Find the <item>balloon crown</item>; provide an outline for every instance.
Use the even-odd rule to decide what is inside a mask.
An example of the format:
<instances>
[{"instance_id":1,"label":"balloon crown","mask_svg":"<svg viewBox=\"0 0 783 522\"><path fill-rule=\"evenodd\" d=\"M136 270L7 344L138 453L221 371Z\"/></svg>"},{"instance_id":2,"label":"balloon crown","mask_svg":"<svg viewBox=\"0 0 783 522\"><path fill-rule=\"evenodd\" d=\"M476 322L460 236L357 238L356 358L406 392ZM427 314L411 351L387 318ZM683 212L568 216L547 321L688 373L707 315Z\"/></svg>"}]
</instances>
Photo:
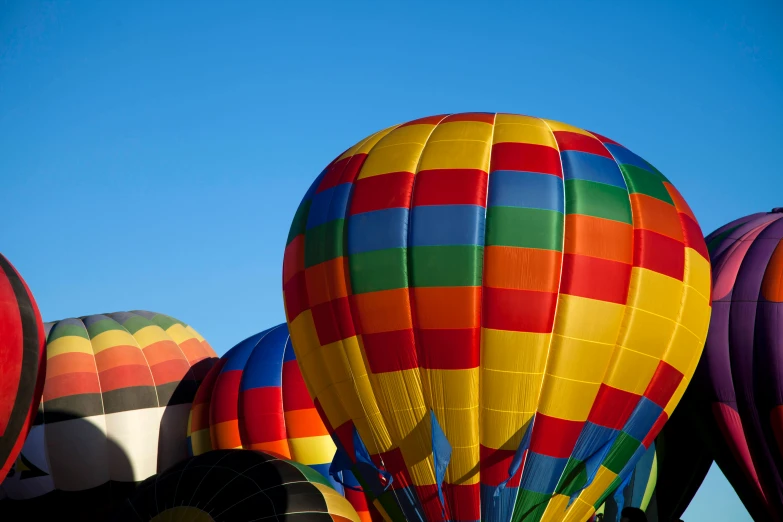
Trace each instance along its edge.
<instances>
[{"instance_id":1,"label":"balloon crown","mask_svg":"<svg viewBox=\"0 0 783 522\"><path fill-rule=\"evenodd\" d=\"M783 213L783 207L776 207L772 209L770 213Z\"/></svg>"}]
</instances>

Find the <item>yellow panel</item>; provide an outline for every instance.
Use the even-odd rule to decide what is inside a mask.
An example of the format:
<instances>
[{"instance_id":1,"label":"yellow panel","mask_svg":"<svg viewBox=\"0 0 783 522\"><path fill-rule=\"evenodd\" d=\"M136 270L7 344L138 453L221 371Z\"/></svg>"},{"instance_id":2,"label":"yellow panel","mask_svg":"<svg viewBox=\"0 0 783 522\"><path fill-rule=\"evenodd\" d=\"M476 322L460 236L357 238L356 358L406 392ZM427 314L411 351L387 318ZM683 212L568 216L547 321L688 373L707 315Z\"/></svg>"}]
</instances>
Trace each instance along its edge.
<instances>
[{"instance_id":1,"label":"yellow panel","mask_svg":"<svg viewBox=\"0 0 783 522\"><path fill-rule=\"evenodd\" d=\"M630 349L661 359L671 341L675 326L673 321L664 317L634 308L628 307L625 332L621 339L619 344Z\"/></svg>"},{"instance_id":2,"label":"yellow panel","mask_svg":"<svg viewBox=\"0 0 783 522\"><path fill-rule=\"evenodd\" d=\"M378 150L391 145L395 145L407 143L416 143L422 145L426 143L436 126L431 124L418 124L414 125L409 125L397 128L385 136L376 146L371 153L373 154Z\"/></svg>"},{"instance_id":3,"label":"yellow panel","mask_svg":"<svg viewBox=\"0 0 783 522\"><path fill-rule=\"evenodd\" d=\"M188 340L192 339L195 337L201 337L194 335L195 331L191 328L187 328L177 323L168 328L166 332L177 344L181 344ZM203 341L203 338L200 338L200 341Z\"/></svg>"},{"instance_id":4,"label":"yellow panel","mask_svg":"<svg viewBox=\"0 0 783 522\"><path fill-rule=\"evenodd\" d=\"M481 405L485 408L490 408L495 410L512 412L517 411L534 411L543 376L542 373L531 373L505 372L494 370L482 369L481 378Z\"/></svg>"},{"instance_id":5,"label":"yellow panel","mask_svg":"<svg viewBox=\"0 0 783 522\"><path fill-rule=\"evenodd\" d=\"M428 401L428 405L433 408L467 408L478 404L479 384L479 368L450 370L440 369L421 369L422 389L424 396Z\"/></svg>"},{"instance_id":6,"label":"yellow panel","mask_svg":"<svg viewBox=\"0 0 783 522\"><path fill-rule=\"evenodd\" d=\"M544 371L551 334L520 332L497 330L482 328L481 351L481 367L487 369L495 369L507 371L530 372L540 373Z\"/></svg>"},{"instance_id":7,"label":"yellow panel","mask_svg":"<svg viewBox=\"0 0 783 522\"><path fill-rule=\"evenodd\" d=\"M161 328L155 325L150 325L139 330L134 333L133 336L141 348L145 348L154 343L167 340L170 341L172 340Z\"/></svg>"},{"instance_id":8,"label":"yellow panel","mask_svg":"<svg viewBox=\"0 0 783 522\"><path fill-rule=\"evenodd\" d=\"M560 294L555 322L555 333L568 337L614 345L616 341L625 310L625 305L565 294Z\"/></svg>"},{"instance_id":9,"label":"yellow panel","mask_svg":"<svg viewBox=\"0 0 783 522\"><path fill-rule=\"evenodd\" d=\"M644 268L634 267L632 273L628 305L654 313L670 319L675 320L679 314L684 286L682 282L670 277Z\"/></svg>"},{"instance_id":10,"label":"yellow panel","mask_svg":"<svg viewBox=\"0 0 783 522\"><path fill-rule=\"evenodd\" d=\"M708 300L710 295L711 281L711 270L710 263L694 250L691 248L685 248L685 260L684 283L692 287L706 299Z\"/></svg>"},{"instance_id":11,"label":"yellow panel","mask_svg":"<svg viewBox=\"0 0 783 522\"><path fill-rule=\"evenodd\" d=\"M550 352L549 362L546 373L569 379L597 383L601 383L615 348L615 344L606 344L563 337L555 334Z\"/></svg>"},{"instance_id":12,"label":"yellow panel","mask_svg":"<svg viewBox=\"0 0 783 522\"><path fill-rule=\"evenodd\" d=\"M594 505L617 477L617 475L601 464L592 483L580 494L579 498L590 505Z\"/></svg>"},{"instance_id":13,"label":"yellow panel","mask_svg":"<svg viewBox=\"0 0 783 522\"><path fill-rule=\"evenodd\" d=\"M429 455L414 461L410 462L406 458L406 466L410 474L412 483L417 486L430 485L435 485L434 464L431 449ZM405 454L404 449L402 454Z\"/></svg>"},{"instance_id":14,"label":"yellow panel","mask_svg":"<svg viewBox=\"0 0 783 522\"><path fill-rule=\"evenodd\" d=\"M301 313L291 322L289 322L289 332L291 340L297 359L299 360L320 347L320 344L312 317L312 311L308 309ZM305 374L304 377L307 381L309 376Z\"/></svg>"},{"instance_id":15,"label":"yellow panel","mask_svg":"<svg viewBox=\"0 0 783 522\"><path fill-rule=\"evenodd\" d=\"M688 286L685 290L682 308L682 315L679 321L680 324L689 330L700 339L705 339L709 325L711 313L711 309L709 301L692 287Z\"/></svg>"},{"instance_id":16,"label":"yellow panel","mask_svg":"<svg viewBox=\"0 0 783 522\"><path fill-rule=\"evenodd\" d=\"M211 443L210 432L209 428L201 430L191 433L191 443L194 455L198 455L213 450Z\"/></svg>"},{"instance_id":17,"label":"yellow panel","mask_svg":"<svg viewBox=\"0 0 783 522\"><path fill-rule=\"evenodd\" d=\"M91 339L91 343L93 348L93 352L96 354L106 349L121 345L126 346L133 346L138 347L136 341L130 333L124 330L109 330L99 334Z\"/></svg>"},{"instance_id":18,"label":"yellow panel","mask_svg":"<svg viewBox=\"0 0 783 522\"><path fill-rule=\"evenodd\" d=\"M569 497L561 494L555 494L550 500L544 513L540 520L542 522L559 522L563 521L563 517L570 499Z\"/></svg>"},{"instance_id":19,"label":"yellow panel","mask_svg":"<svg viewBox=\"0 0 783 522\"><path fill-rule=\"evenodd\" d=\"M516 450L521 442L525 430L523 429L533 416L534 411L524 412L513 412L485 409L481 409L481 419L480 442L483 446L494 449ZM537 402L537 395L538 389L535 394L533 402Z\"/></svg>"},{"instance_id":20,"label":"yellow panel","mask_svg":"<svg viewBox=\"0 0 783 522\"><path fill-rule=\"evenodd\" d=\"M479 169L487 172L489 165L490 147L488 142L474 141L441 141L437 142L430 142L425 149L421 159L419 170L440 169Z\"/></svg>"},{"instance_id":21,"label":"yellow panel","mask_svg":"<svg viewBox=\"0 0 783 522\"><path fill-rule=\"evenodd\" d=\"M46 345L46 352L47 360L59 355L67 353L84 353L93 355L93 350L90 341L80 336L65 336L54 340Z\"/></svg>"},{"instance_id":22,"label":"yellow panel","mask_svg":"<svg viewBox=\"0 0 783 522\"><path fill-rule=\"evenodd\" d=\"M608 385L622 390L640 395L643 394L654 374L659 362L657 358L627 349L621 347L616 353L605 381Z\"/></svg>"},{"instance_id":23,"label":"yellow panel","mask_svg":"<svg viewBox=\"0 0 783 522\"><path fill-rule=\"evenodd\" d=\"M322 494L326 502L327 511L331 514L346 518L354 522L360 522L358 515L347 499L346 499L335 491L332 487L316 482L311 482Z\"/></svg>"},{"instance_id":24,"label":"yellow panel","mask_svg":"<svg viewBox=\"0 0 783 522\"><path fill-rule=\"evenodd\" d=\"M379 407L386 421L392 440L399 441L403 439L413 431L419 421L423 418L426 408L422 393L420 376L418 368L399 371L375 374L374 379L377 384L374 388Z\"/></svg>"},{"instance_id":25,"label":"yellow panel","mask_svg":"<svg viewBox=\"0 0 783 522\"><path fill-rule=\"evenodd\" d=\"M577 498L572 504L562 522L582 522L589 519L589 518L595 511L593 505L587 503Z\"/></svg>"},{"instance_id":26,"label":"yellow panel","mask_svg":"<svg viewBox=\"0 0 783 522\"><path fill-rule=\"evenodd\" d=\"M580 421L586 420L599 388L599 384L582 382L565 379L550 375L546 375L543 389L541 395L538 411L549 416L567 420Z\"/></svg>"},{"instance_id":27,"label":"yellow panel","mask_svg":"<svg viewBox=\"0 0 783 522\"><path fill-rule=\"evenodd\" d=\"M675 329L671 344L664 355L663 360L681 372L687 375L685 372L695 358L700 356L704 345L704 341L696 337L690 330L678 325Z\"/></svg>"},{"instance_id":28,"label":"yellow panel","mask_svg":"<svg viewBox=\"0 0 783 522\"><path fill-rule=\"evenodd\" d=\"M358 154L366 154L384 137L393 130L399 126L397 125L393 126L378 132L364 139L349 149L338 158L339 160Z\"/></svg>"},{"instance_id":29,"label":"yellow panel","mask_svg":"<svg viewBox=\"0 0 783 522\"><path fill-rule=\"evenodd\" d=\"M556 142L553 135L548 128L517 124L496 124L493 139L493 143L502 143L507 142L533 144L552 147L557 150Z\"/></svg>"},{"instance_id":30,"label":"yellow panel","mask_svg":"<svg viewBox=\"0 0 783 522\"><path fill-rule=\"evenodd\" d=\"M435 413L441 427L450 443L454 447L468 447L472 445L478 447L479 439L479 428L478 405L461 409L456 409L432 408Z\"/></svg>"},{"instance_id":31,"label":"yellow panel","mask_svg":"<svg viewBox=\"0 0 783 522\"><path fill-rule=\"evenodd\" d=\"M548 129L548 127L543 120L537 117L516 114L504 113L496 113L495 125L504 124L526 125L544 128L544 129Z\"/></svg>"},{"instance_id":32,"label":"yellow panel","mask_svg":"<svg viewBox=\"0 0 783 522\"><path fill-rule=\"evenodd\" d=\"M343 407L341 399L339 396L339 389L333 386L330 386L319 391L315 396L319 401L325 413L330 424L334 427L338 427L352 419Z\"/></svg>"},{"instance_id":33,"label":"yellow panel","mask_svg":"<svg viewBox=\"0 0 783 522\"><path fill-rule=\"evenodd\" d=\"M478 440L475 445L468 447L457 447L452 444L452 453L445 477L445 482L449 484L469 485L478 483L480 479L479 468L479 461L480 453Z\"/></svg>"},{"instance_id":34,"label":"yellow panel","mask_svg":"<svg viewBox=\"0 0 783 522\"><path fill-rule=\"evenodd\" d=\"M198 340L203 343L205 340L197 331L190 326L186 326L185 328L186 332L190 334L190 335Z\"/></svg>"},{"instance_id":35,"label":"yellow panel","mask_svg":"<svg viewBox=\"0 0 783 522\"><path fill-rule=\"evenodd\" d=\"M594 137L592 134L582 129L575 127L571 125L556 121L552 120L544 119L544 121L548 124L552 131L564 131L582 134L586 136Z\"/></svg>"},{"instance_id":36,"label":"yellow panel","mask_svg":"<svg viewBox=\"0 0 783 522\"><path fill-rule=\"evenodd\" d=\"M493 130L493 125L484 122L472 121L457 121L440 124L434 131L430 139L430 143L442 141L476 141L489 142L492 136Z\"/></svg>"},{"instance_id":37,"label":"yellow panel","mask_svg":"<svg viewBox=\"0 0 783 522\"><path fill-rule=\"evenodd\" d=\"M336 447L330 435L322 435L318 436L288 439L292 457L296 461L306 465L313 465L327 463L331 463L336 451Z\"/></svg>"},{"instance_id":38,"label":"yellow panel","mask_svg":"<svg viewBox=\"0 0 783 522\"><path fill-rule=\"evenodd\" d=\"M363 164L357 179L362 179L374 176L395 172L415 172L423 147L424 146L416 143L405 143L378 149L374 149Z\"/></svg>"}]
</instances>

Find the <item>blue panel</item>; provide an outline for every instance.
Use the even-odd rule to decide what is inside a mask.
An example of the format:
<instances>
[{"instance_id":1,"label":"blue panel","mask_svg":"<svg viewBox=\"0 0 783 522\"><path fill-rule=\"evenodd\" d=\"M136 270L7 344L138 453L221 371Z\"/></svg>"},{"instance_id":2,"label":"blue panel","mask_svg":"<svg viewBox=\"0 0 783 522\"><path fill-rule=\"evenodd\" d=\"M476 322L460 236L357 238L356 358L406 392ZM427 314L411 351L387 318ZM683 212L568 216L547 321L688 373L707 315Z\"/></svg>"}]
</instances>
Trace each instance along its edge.
<instances>
[{"instance_id":1,"label":"blue panel","mask_svg":"<svg viewBox=\"0 0 783 522\"><path fill-rule=\"evenodd\" d=\"M603 447L608 442L613 441L619 434L618 430L598 425L588 421L584 425L572 454L573 458L584 461Z\"/></svg>"},{"instance_id":2,"label":"blue panel","mask_svg":"<svg viewBox=\"0 0 783 522\"><path fill-rule=\"evenodd\" d=\"M439 205L414 207L412 213L410 246L484 245L484 226L486 210L482 207L474 205Z\"/></svg>"},{"instance_id":3,"label":"blue panel","mask_svg":"<svg viewBox=\"0 0 783 522\"><path fill-rule=\"evenodd\" d=\"M343 183L319 193L314 194L308 216L306 228L308 230L331 221L345 217L348 200L352 186L350 183Z\"/></svg>"},{"instance_id":4,"label":"blue panel","mask_svg":"<svg viewBox=\"0 0 783 522\"><path fill-rule=\"evenodd\" d=\"M567 463L568 458L557 458L539 454L529 451L524 468L520 488L544 494L549 494L554 491Z\"/></svg>"},{"instance_id":5,"label":"blue panel","mask_svg":"<svg viewBox=\"0 0 783 522\"><path fill-rule=\"evenodd\" d=\"M261 338L268 333L268 330L254 335L242 341L230 349L222 358L226 361L220 373L231 371L244 370L251 353Z\"/></svg>"},{"instance_id":6,"label":"blue panel","mask_svg":"<svg viewBox=\"0 0 783 522\"><path fill-rule=\"evenodd\" d=\"M340 483L330 476L329 471L330 463L325 464L312 464L308 466L322 475L329 480L330 484L340 495L344 495L344 487Z\"/></svg>"},{"instance_id":7,"label":"blue panel","mask_svg":"<svg viewBox=\"0 0 783 522\"><path fill-rule=\"evenodd\" d=\"M363 213L352 216L348 219L347 234L347 250L349 255L378 250L394 248L401 248L406 247L409 209L399 208L392 208Z\"/></svg>"},{"instance_id":8,"label":"blue panel","mask_svg":"<svg viewBox=\"0 0 783 522\"><path fill-rule=\"evenodd\" d=\"M647 170L651 172L655 172L649 163L634 153L624 147L608 143L604 143L606 147L615 159L617 163L632 165Z\"/></svg>"},{"instance_id":9,"label":"blue panel","mask_svg":"<svg viewBox=\"0 0 783 522\"><path fill-rule=\"evenodd\" d=\"M623 429L624 432L641 442L645 438L660 415L664 411L661 407L645 397L642 397L638 403Z\"/></svg>"},{"instance_id":10,"label":"blue panel","mask_svg":"<svg viewBox=\"0 0 783 522\"><path fill-rule=\"evenodd\" d=\"M425 521L424 513L415 490L414 486L407 487L394 490L394 495L403 512L405 520L409 522L414 522L418 521L423 522Z\"/></svg>"},{"instance_id":11,"label":"blue panel","mask_svg":"<svg viewBox=\"0 0 783 522\"><path fill-rule=\"evenodd\" d=\"M497 497L495 494L496 487L486 484L481 484L480 488L481 508L481 514L483 519L489 521L510 521L512 518L513 510L518 492L518 488L507 487L500 490Z\"/></svg>"},{"instance_id":12,"label":"blue panel","mask_svg":"<svg viewBox=\"0 0 783 522\"><path fill-rule=\"evenodd\" d=\"M283 362L287 362L289 361L296 360L296 357L289 334L288 340L287 338L285 349ZM281 326L285 326L287 332L287 326L285 323Z\"/></svg>"},{"instance_id":13,"label":"blue panel","mask_svg":"<svg viewBox=\"0 0 783 522\"><path fill-rule=\"evenodd\" d=\"M650 476L655 455L655 446L653 442L650 448L646 451L636 465L633 472L632 486L631 505L635 507L640 507Z\"/></svg>"},{"instance_id":14,"label":"blue panel","mask_svg":"<svg viewBox=\"0 0 783 522\"><path fill-rule=\"evenodd\" d=\"M561 152L561 156L564 176L565 180L576 179L598 182L626 189L626 185L623 176L616 163L612 160L603 156L584 152L568 150Z\"/></svg>"},{"instance_id":15,"label":"blue panel","mask_svg":"<svg viewBox=\"0 0 783 522\"><path fill-rule=\"evenodd\" d=\"M557 176L529 172L513 171L494 171L489 175L488 200L488 206L503 206L552 210L564 212L564 197L563 180Z\"/></svg>"},{"instance_id":16,"label":"blue panel","mask_svg":"<svg viewBox=\"0 0 783 522\"><path fill-rule=\"evenodd\" d=\"M248 360L240 385L240 391L263 387L280 387L282 383L282 366L285 347L289 337L286 325L282 324L267 331L265 335L259 340Z\"/></svg>"}]
</instances>

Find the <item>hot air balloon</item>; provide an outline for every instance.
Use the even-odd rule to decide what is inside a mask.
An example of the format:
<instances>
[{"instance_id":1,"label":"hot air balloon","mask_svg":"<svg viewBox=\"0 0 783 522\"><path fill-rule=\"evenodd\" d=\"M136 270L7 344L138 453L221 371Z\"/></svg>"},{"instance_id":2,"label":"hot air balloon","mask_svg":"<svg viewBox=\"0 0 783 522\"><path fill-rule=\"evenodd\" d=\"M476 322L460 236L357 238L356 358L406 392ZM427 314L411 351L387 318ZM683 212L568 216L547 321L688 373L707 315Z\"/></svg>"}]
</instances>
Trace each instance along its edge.
<instances>
[{"instance_id":1,"label":"hot air balloon","mask_svg":"<svg viewBox=\"0 0 783 522\"><path fill-rule=\"evenodd\" d=\"M783 521L783 282L783 208L739 218L716 230L706 238L713 266L713 290L714 310L703 355L693 382L694 391L701 406L698 418L715 460L755 520Z\"/></svg>"},{"instance_id":2,"label":"hot air balloon","mask_svg":"<svg viewBox=\"0 0 783 522\"><path fill-rule=\"evenodd\" d=\"M40 314L32 294L24 281L10 262L0 253L0 481L4 478L15 461L33 421L42 392L45 367L44 351L45 341L43 325Z\"/></svg>"},{"instance_id":3,"label":"hot air balloon","mask_svg":"<svg viewBox=\"0 0 783 522\"><path fill-rule=\"evenodd\" d=\"M650 507L657 481L658 468L657 463L656 446L653 442L645 453L622 484L606 499L605 503L596 510L596 514L603 514L603 522L619 522L621 518L621 513L624 508L629 507L639 508L645 511ZM658 518L648 512L648 522L658 522Z\"/></svg>"},{"instance_id":4,"label":"hot air balloon","mask_svg":"<svg viewBox=\"0 0 783 522\"><path fill-rule=\"evenodd\" d=\"M397 504L410 520L586 520L637 464L682 396L701 353L710 315L710 267L704 240L694 215L677 190L655 167L613 140L563 123L513 114L468 113L424 118L380 131L354 145L328 165L309 188L293 219L283 261L283 294L292 341L306 384L345 458L371 486L389 512Z\"/></svg>"},{"instance_id":5,"label":"hot air balloon","mask_svg":"<svg viewBox=\"0 0 783 522\"><path fill-rule=\"evenodd\" d=\"M151 312L133 311L68 319L46 324L47 340L46 348L47 370L42 402L37 417L14 468L2 485L7 498L0 509L3 513L18 512L18 518L47 519L67 513L73 520L100 520L141 481L187 457L187 421L191 403L200 381L217 358L209 344L190 326L168 316Z\"/></svg>"},{"instance_id":6,"label":"hot air balloon","mask_svg":"<svg viewBox=\"0 0 783 522\"><path fill-rule=\"evenodd\" d=\"M291 345L287 325L283 323L245 339L227 352L212 368L202 383L194 399L188 429L188 437L192 455L199 455L211 450L243 448L264 451L308 465L326 477L330 477L329 470L335 451L335 445L315 408L306 388ZM341 475L332 481L332 486L351 501L363 521L371 520L370 509L358 483L350 477ZM349 481L347 490L342 484Z\"/></svg>"},{"instance_id":7,"label":"hot air balloon","mask_svg":"<svg viewBox=\"0 0 783 522\"><path fill-rule=\"evenodd\" d=\"M360 518L346 499L336 492L322 475L307 466L258 451L246 450L214 450L188 459L163 472L144 481L111 519L120 522L137 522L175 520L198 522L218 521L229 522L247 522L261 520L284 520L288 522L360 522Z\"/></svg>"}]
</instances>

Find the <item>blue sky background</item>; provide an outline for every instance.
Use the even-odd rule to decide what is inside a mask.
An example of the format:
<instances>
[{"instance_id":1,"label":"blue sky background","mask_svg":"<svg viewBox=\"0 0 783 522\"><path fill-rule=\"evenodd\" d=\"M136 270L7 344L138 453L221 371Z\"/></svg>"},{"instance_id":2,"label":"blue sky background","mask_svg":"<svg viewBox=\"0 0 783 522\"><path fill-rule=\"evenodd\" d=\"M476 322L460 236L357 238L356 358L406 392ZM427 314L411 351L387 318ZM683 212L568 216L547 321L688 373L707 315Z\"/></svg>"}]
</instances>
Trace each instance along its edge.
<instances>
[{"instance_id":1,"label":"blue sky background","mask_svg":"<svg viewBox=\"0 0 783 522\"><path fill-rule=\"evenodd\" d=\"M564 121L611 137L647 159L668 176L690 203L706 234L733 218L783 205L783 175L778 164L783 134L783 5L779 2L604 2L343 2L230 2L45 2L0 0L0 249L23 274L35 295L45 320L118 310L145 309L167 313L192 324L222 353L241 339L284 320L281 292L281 259L291 217L310 182L334 156L369 133L390 125L430 114L467 111L516 112ZM714 468L684 520L750 520L721 473Z\"/></svg>"}]
</instances>

